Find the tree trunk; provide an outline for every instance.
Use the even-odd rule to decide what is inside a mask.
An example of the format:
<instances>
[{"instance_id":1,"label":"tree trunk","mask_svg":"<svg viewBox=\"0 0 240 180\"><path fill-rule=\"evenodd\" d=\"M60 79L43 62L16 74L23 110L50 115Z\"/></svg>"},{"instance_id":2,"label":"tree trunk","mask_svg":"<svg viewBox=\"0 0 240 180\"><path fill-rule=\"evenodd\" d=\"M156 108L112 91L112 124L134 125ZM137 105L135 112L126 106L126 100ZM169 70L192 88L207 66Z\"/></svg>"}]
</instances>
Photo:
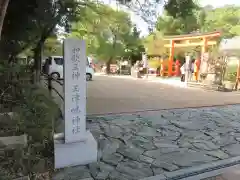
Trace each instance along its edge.
<instances>
[{"instance_id":1,"label":"tree trunk","mask_svg":"<svg viewBox=\"0 0 240 180\"><path fill-rule=\"evenodd\" d=\"M0 0L0 40L1 38L1 34L4 21L4 20L6 13L8 5L10 0Z\"/></svg>"},{"instance_id":2,"label":"tree trunk","mask_svg":"<svg viewBox=\"0 0 240 180\"><path fill-rule=\"evenodd\" d=\"M34 78L33 82L35 83L39 83L40 82L40 78L42 66L42 52L44 44L46 40L49 36L53 30L55 26L55 24L53 25L49 28L45 28L45 29L42 33L41 37L37 44L37 45L34 50L33 48L34 54L34 69L35 71Z\"/></svg>"},{"instance_id":3,"label":"tree trunk","mask_svg":"<svg viewBox=\"0 0 240 180\"><path fill-rule=\"evenodd\" d=\"M41 68L42 54L42 50L44 42L39 41L39 42L35 49L34 50L34 71L35 69L34 78L34 83L38 83L40 82Z\"/></svg>"},{"instance_id":4,"label":"tree trunk","mask_svg":"<svg viewBox=\"0 0 240 180\"><path fill-rule=\"evenodd\" d=\"M112 60L114 58L110 57L106 64L106 73L109 74L111 73L110 64L111 66Z\"/></svg>"},{"instance_id":5,"label":"tree trunk","mask_svg":"<svg viewBox=\"0 0 240 180\"><path fill-rule=\"evenodd\" d=\"M113 56L111 56L107 62L107 64L105 65L107 65L106 69L106 73L109 74L110 74L110 66L112 62L113 58ZM117 36L115 35L114 34L114 39L112 47L113 51L115 51L116 44L117 40Z\"/></svg>"}]
</instances>

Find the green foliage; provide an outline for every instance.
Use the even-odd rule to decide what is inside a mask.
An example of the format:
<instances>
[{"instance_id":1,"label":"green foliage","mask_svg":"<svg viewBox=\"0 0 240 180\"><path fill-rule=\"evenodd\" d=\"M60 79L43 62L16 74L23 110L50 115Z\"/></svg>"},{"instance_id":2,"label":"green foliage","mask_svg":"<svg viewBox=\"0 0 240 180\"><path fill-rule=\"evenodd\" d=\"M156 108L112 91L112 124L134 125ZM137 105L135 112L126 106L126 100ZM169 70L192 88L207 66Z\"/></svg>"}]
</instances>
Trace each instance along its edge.
<instances>
[{"instance_id":1,"label":"green foliage","mask_svg":"<svg viewBox=\"0 0 240 180\"><path fill-rule=\"evenodd\" d=\"M59 109L47 90L42 86L35 84L31 84L31 73L28 66L19 64L9 64L3 61L0 67L1 91L1 103L6 102L11 102L12 110L10 110L13 114L13 120L7 124L3 128L7 135L19 135L26 134L28 138L27 147L22 147L10 151L12 152L11 159L5 158L3 162L11 162L11 166L6 166L4 167L8 175L16 175L21 171L20 175L28 175L36 172L49 170L49 165L47 168L42 162L53 156L53 122L59 117ZM7 179L6 175L3 179Z\"/></svg>"},{"instance_id":2,"label":"green foliage","mask_svg":"<svg viewBox=\"0 0 240 180\"><path fill-rule=\"evenodd\" d=\"M3 60L8 60L13 61L14 57L15 57L22 52L27 49L32 51L35 61L35 68L37 72L40 69L41 53L44 44L47 38L57 33L56 29L57 25L62 28L67 26L69 21L74 19L79 12L79 10L87 6L86 2L71 0L58 0L54 1L48 0L43 0L39 1L35 0L27 0L25 1L10 1L5 19L3 26L2 34L2 38L0 42L0 54Z\"/></svg>"},{"instance_id":3,"label":"green foliage","mask_svg":"<svg viewBox=\"0 0 240 180\"><path fill-rule=\"evenodd\" d=\"M159 11L158 13L159 8L163 6L167 13L171 16L175 17L175 18L179 17L184 19L188 16L191 16L194 12L195 9L198 8L197 3L193 0L170 0L166 1L160 0L153 0L155 1L149 0L142 1L122 0L117 0L120 4L127 8L139 16L148 24L149 28L149 32L152 32L154 26L155 20L155 18L157 18Z\"/></svg>"},{"instance_id":4,"label":"green foliage","mask_svg":"<svg viewBox=\"0 0 240 180\"><path fill-rule=\"evenodd\" d=\"M229 38L240 35L240 22L238 17L240 17L240 7L236 6L226 6L219 8L214 9L214 8L207 6L202 8L198 7L194 9L192 14L185 16L185 18L179 17L174 18L174 16L170 16L166 11L162 16L159 16L156 25L156 32L151 33L148 37L146 37L144 45L149 50L148 54L154 54L158 55L168 53L163 47L165 42L161 40L163 36L180 35L185 34L189 34L198 32L200 33L218 31L222 33L219 41L223 38ZM184 48L175 48L175 54L181 54ZM195 48L188 47L188 51L192 51L194 52L199 51L199 48Z\"/></svg>"},{"instance_id":5,"label":"green foliage","mask_svg":"<svg viewBox=\"0 0 240 180\"><path fill-rule=\"evenodd\" d=\"M238 65L236 59L235 61L231 59L230 62L231 63L226 64L226 70L225 74L224 79L225 80L233 82L237 81L236 80L237 75L237 71ZM233 63L234 62L236 63Z\"/></svg>"},{"instance_id":6,"label":"green foliage","mask_svg":"<svg viewBox=\"0 0 240 180\"><path fill-rule=\"evenodd\" d=\"M175 18L172 16L167 15L166 13L162 16L158 17L158 19L156 25L156 29L164 35L178 35L191 33L200 29L200 22L198 21L198 17L200 16L194 15L198 13L197 12L196 10L195 14L186 16L185 18Z\"/></svg>"},{"instance_id":7,"label":"green foliage","mask_svg":"<svg viewBox=\"0 0 240 180\"><path fill-rule=\"evenodd\" d=\"M4 58L9 57L9 55L15 55L19 53L31 44L34 40L34 35L32 30L34 26L35 26L30 17L34 16L34 9L37 8L37 7L34 1L27 0L25 1L10 1L8 7L3 26L1 39L0 43L1 55Z\"/></svg>"},{"instance_id":8,"label":"green foliage","mask_svg":"<svg viewBox=\"0 0 240 180\"><path fill-rule=\"evenodd\" d=\"M6 170L0 169L0 180L12 180L12 178L10 174L9 176L9 172L4 171Z\"/></svg>"},{"instance_id":9,"label":"green foliage","mask_svg":"<svg viewBox=\"0 0 240 180\"><path fill-rule=\"evenodd\" d=\"M164 7L165 7L165 9L168 13L171 16L175 18L185 18L194 14L194 9L198 8L197 7L193 0L168 0Z\"/></svg>"},{"instance_id":10,"label":"green foliage","mask_svg":"<svg viewBox=\"0 0 240 180\"><path fill-rule=\"evenodd\" d=\"M54 31L56 24L69 30L69 21L73 22L74 21L80 22L81 26L88 21L94 21L92 28L89 29L89 25L80 28L78 32L81 37L87 34L89 35L89 30L96 29L96 23L99 19L103 20L102 16L112 19L111 15L115 14L113 17L117 17L115 13L111 13L111 8L104 8L102 4L97 3L100 8L96 8L95 2L86 0L85 1L65 0L58 0L54 1L44 0L39 1L35 0L28 0L24 1L10 1L5 19L2 33L3 37L0 43L2 56L6 59L10 56L15 56L27 48L32 47L36 57L45 41ZM151 20L156 14L157 5L162 3L162 1L151 2L150 0L135 6L132 1L117 1L125 5L135 12L141 14L142 18L149 22L151 25ZM190 0L188 2L176 0L170 0L165 6L166 10L174 17L179 16L184 18L190 15L195 6L195 4ZM96 41L93 37L88 41ZM122 24L129 25L128 21ZM119 16L122 13L118 13Z\"/></svg>"},{"instance_id":11,"label":"green foliage","mask_svg":"<svg viewBox=\"0 0 240 180\"><path fill-rule=\"evenodd\" d=\"M58 37L53 37L55 36L48 38L44 44L43 51L43 55L47 57L47 56L62 55L62 51L63 51L62 47L62 43L56 38Z\"/></svg>"},{"instance_id":12,"label":"green foliage","mask_svg":"<svg viewBox=\"0 0 240 180\"><path fill-rule=\"evenodd\" d=\"M137 25L134 25L132 31L126 36L124 42L125 40L125 51L126 49L125 55L126 59L127 57L131 59L132 63L134 63L138 60L140 60L143 52L145 52L145 49L143 45L143 41L144 40L140 39L140 33L136 26Z\"/></svg>"},{"instance_id":13,"label":"green foliage","mask_svg":"<svg viewBox=\"0 0 240 180\"><path fill-rule=\"evenodd\" d=\"M160 61L154 58L150 59L149 59L148 63L150 68L157 68L161 66L161 65Z\"/></svg>"},{"instance_id":14,"label":"green foliage","mask_svg":"<svg viewBox=\"0 0 240 180\"><path fill-rule=\"evenodd\" d=\"M164 44L165 42L163 40L163 33L158 31L155 31L145 38L143 43L146 50L147 54L153 56L157 56L168 55L168 53L169 53L167 48L164 48Z\"/></svg>"},{"instance_id":15,"label":"green foliage","mask_svg":"<svg viewBox=\"0 0 240 180\"><path fill-rule=\"evenodd\" d=\"M218 30L222 32L223 38L227 38L235 36L240 34L240 22L238 17L240 16L240 7L234 6L227 6L215 9L207 7L203 8L196 8L193 13L183 18L180 17L174 18L174 16L170 16L166 13L162 16L158 17L156 25L156 29L165 35L178 35L192 33L197 31L202 32L210 32Z\"/></svg>"},{"instance_id":16,"label":"green foliage","mask_svg":"<svg viewBox=\"0 0 240 180\"><path fill-rule=\"evenodd\" d=\"M53 122L59 114L58 106L56 104L53 99L45 88L39 85L35 84L31 84L31 73L28 66L19 64L10 65L6 63L2 62L0 72L0 78L2 82L0 87L1 93L1 102L10 102L13 107L15 114L14 118L16 122L16 132L24 133L31 137L33 141L41 142L44 140L52 140Z\"/></svg>"},{"instance_id":17,"label":"green foliage","mask_svg":"<svg viewBox=\"0 0 240 180\"><path fill-rule=\"evenodd\" d=\"M113 9L106 5L102 4L92 5L84 9L84 18L79 17L80 20L72 24L72 32L70 36L82 38L86 40L87 44L87 52L95 57L100 60L107 62L110 60L126 58L136 59L136 56L139 56L140 52L144 49L141 45L142 43L139 37L140 32L137 29L132 23L129 14L123 11L118 11Z\"/></svg>"},{"instance_id":18,"label":"green foliage","mask_svg":"<svg viewBox=\"0 0 240 180\"><path fill-rule=\"evenodd\" d=\"M43 142L43 140L51 140L52 138L53 126L53 122L57 117L58 113L58 109L57 105L56 105L46 89L42 87L35 85L28 85L23 88L21 95L23 95L18 99L21 103L16 109L17 112L16 117L18 130L25 133L31 137L34 143L35 142Z\"/></svg>"},{"instance_id":19,"label":"green foliage","mask_svg":"<svg viewBox=\"0 0 240 180\"><path fill-rule=\"evenodd\" d=\"M225 6L221 8L211 9L213 10L208 10L205 12L206 14L205 20L203 26L204 31L211 31L218 30L222 32L223 38L230 38L235 36L240 35L240 23L239 19L240 15L240 7L238 6Z\"/></svg>"},{"instance_id":20,"label":"green foliage","mask_svg":"<svg viewBox=\"0 0 240 180\"><path fill-rule=\"evenodd\" d=\"M236 82L237 73L236 72L232 72L230 73L231 72L227 73L224 79L224 80L232 82Z\"/></svg>"}]
</instances>

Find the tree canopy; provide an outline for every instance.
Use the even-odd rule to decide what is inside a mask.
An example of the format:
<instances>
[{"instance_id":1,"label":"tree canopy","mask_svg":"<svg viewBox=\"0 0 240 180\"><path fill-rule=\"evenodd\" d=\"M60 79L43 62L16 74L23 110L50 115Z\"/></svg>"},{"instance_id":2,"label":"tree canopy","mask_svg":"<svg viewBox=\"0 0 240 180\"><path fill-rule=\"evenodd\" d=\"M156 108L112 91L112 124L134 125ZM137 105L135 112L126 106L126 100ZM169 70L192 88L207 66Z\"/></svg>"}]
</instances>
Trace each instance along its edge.
<instances>
[{"instance_id":1,"label":"tree canopy","mask_svg":"<svg viewBox=\"0 0 240 180\"><path fill-rule=\"evenodd\" d=\"M149 49L151 53L158 53L155 51L162 52L166 52L166 50L160 51L156 49L163 49L163 43L161 40L162 36L177 35L194 33L198 32L202 33L206 32L221 31L221 38L229 38L240 35L240 23L239 19L240 15L240 7L231 5L230 5L219 8L214 8L210 6L202 7L195 7L192 14L190 14L184 18L180 17L176 17L170 16L168 12L164 12L163 15L158 17L155 27L156 27L156 31L151 34L146 38L145 42L145 46Z\"/></svg>"},{"instance_id":2,"label":"tree canopy","mask_svg":"<svg viewBox=\"0 0 240 180\"><path fill-rule=\"evenodd\" d=\"M7 5L5 19L2 32L2 37L0 41L1 55L2 59L10 60L17 55L25 50L32 51L36 60L35 67L39 67L41 59L41 52L44 47L46 53L59 53L62 49L50 48L53 44L58 45L57 37L59 33L59 29L70 31L70 35L76 37L85 39L88 47L87 49L89 54L93 54L97 58L106 62L120 58L141 59L141 54L144 50L143 43L138 30L131 20L130 15L123 11L114 9L107 5L102 4L98 2L85 0L81 1L69 0L57 0L53 2L48 0L43 0L39 1L35 0L16 1L10 0L9 3L4 3ZM227 6L215 9L209 6L203 8L198 6L194 0L170 0L165 3L162 1L145 1L141 3L133 1L124 1L118 0L119 3L139 13L145 20L150 22L153 17L157 5L162 4L165 9L165 13L157 18L157 23L155 24L156 30L160 32L160 36L184 34L196 32L205 32L219 30L223 33L223 37L232 37L239 34L239 7L233 6ZM147 50L157 48L163 43L158 41L153 47L149 47ZM157 35L154 32L149 39L156 39ZM3 12L2 5L0 11Z\"/></svg>"},{"instance_id":3,"label":"tree canopy","mask_svg":"<svg viewBox=\"0 0 240 180\"><path fill-rule=\"evenodd\" d=\"M136 12L141 12L140 15L142 15L143 19L148 20L150 16L154 15L155 7L160 4L163 4L165 8L171 16L175 17L180 16L183 18L189 15L195 7L195 3L194 0L169 0L165 5L163 1L159 0L153 1L147 0L143 2L145 3L140 3L139 1L127 0L118 0L116 1L123 5L128 7ZM48 0L42 0L41 3L41 6L38 7L43 7L42 5L45 4L45 6L47 1L50 6L50 4L54 5L58 4L57 8L61 7L61 8L65 6L65 10L67 9L66 4L67 6L71 5L71 12L75 11L74 5L76 8L76 3L73 3L73 1L59 0L53 2ZM0 35L2 28L6 12L7 11L8 11L9 6L8 8L9 1L10 1L10 6L16 1L7 0L1 0L0 3ZM29 4L28 0L25 1L19 1L20 4L21 2L21 6L24 10L25 7L30 7L32 3L33 4L37 5L40 1L33 0ZM83 9L85 4L89 2L85 0L86 1L78 1L82 6L82 11ZM43 9L38 12L41 12L43 16L48 14L45 12L50 12L48 11L44 11ZM56 11L56 8L51 8L54 12L60 12L59 14L63 13L62 12L58 10ZM28 11L27 11L23 13L28 13ZM149 8L144 8L147 7Z\"/></svg>"},{"instance_id":4,"label":"tree canopy","mask_svg":"<svg viewBox=\"0 0 240 180\"><path fill-rule=\"evenodd\" d=\"M177 18L170 16L166 13L158 18L156 25L156 29L161 32L165 35L177 35L191 33L196 31L201 32L221 31L224 37L232 37L240 34L240 29L239 27L240 23L239 19L240 13L240 7L236 6L232 6L228 5L223 7L214 9L208 6L201 8L199 7L194 10L192 15L189 15L184 18L179 17Z\"/></svg>"},{"instance_id":5,"label":"tree canopy","mask_svg":"<svg viewBox=\"0 0 240 180\"><path fill-rule=\"evenodd\" d=\"M95 12L88 8L85 8L86 18L73 23L71 36L79 37L85 39L87 43L87 47L88 53L95 56L96 58L105 62L110 62L113 60L119 60L122 58L131 58L135 59L143 50L143 48L141 45L141 41L139 37L140 33L132 22L129 14L123 11L115 10L106 5L102 4L98 4ZM101 16L98 15L101 14Z\"/></svg>"}]
</instances>

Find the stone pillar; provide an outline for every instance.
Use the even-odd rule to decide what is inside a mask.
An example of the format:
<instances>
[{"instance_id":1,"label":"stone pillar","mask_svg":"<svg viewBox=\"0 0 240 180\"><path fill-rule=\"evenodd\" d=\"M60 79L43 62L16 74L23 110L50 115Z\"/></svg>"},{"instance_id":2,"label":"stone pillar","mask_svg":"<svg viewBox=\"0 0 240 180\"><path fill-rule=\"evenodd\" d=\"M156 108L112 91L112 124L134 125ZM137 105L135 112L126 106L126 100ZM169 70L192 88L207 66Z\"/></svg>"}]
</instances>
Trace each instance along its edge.
<instances>
[{"instance_id":1,"label":"stone pillar","mask_svg":"<svg viewBox=\"0 0 240 180\"><path fill-rule=\"evenodd\" d=\"M90 132L86 130L86 63L87 65L86 47L85 42L73 38L69 38L64 41L64 64L63 68L64 74L64 120L65 124L64 141L56 140L54 141L55 163L55 168L61 168L70 166L81 165L87 164L92 162L97 161L97 143L94 138Z\"/></svg>"}]
</instances>

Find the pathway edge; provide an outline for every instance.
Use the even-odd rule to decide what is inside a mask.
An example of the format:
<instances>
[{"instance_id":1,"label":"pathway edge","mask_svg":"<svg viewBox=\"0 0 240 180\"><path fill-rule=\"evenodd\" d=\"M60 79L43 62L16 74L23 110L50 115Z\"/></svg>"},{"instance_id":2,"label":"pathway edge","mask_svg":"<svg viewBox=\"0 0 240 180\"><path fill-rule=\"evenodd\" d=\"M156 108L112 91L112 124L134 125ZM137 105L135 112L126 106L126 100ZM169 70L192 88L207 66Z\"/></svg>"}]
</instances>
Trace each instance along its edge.
<instances>
[{"instance_id":1,"label":"pathway edge","mask_svg":"<svg viewBox=\"0 0 240 180\"><path fill-rule=\"evenodd\" d=\"M190 178L194 179L193 178L202 174L206 173L210 174L211 171L212 173L209 177L213 176L218 175L220 169L224 170L224 169L232 167L240 164L240 156L235 156L237 157L234 157L226 159L213 162L205 164L200 165L196 167L192 167L179 170L173 172L169 172L141 179L139 180L179 180L183 179L187 180L187 178L190 180ZM218 174L214 174L214 172L217 173L218 173Z\"/></svg>"}]
</instances>

